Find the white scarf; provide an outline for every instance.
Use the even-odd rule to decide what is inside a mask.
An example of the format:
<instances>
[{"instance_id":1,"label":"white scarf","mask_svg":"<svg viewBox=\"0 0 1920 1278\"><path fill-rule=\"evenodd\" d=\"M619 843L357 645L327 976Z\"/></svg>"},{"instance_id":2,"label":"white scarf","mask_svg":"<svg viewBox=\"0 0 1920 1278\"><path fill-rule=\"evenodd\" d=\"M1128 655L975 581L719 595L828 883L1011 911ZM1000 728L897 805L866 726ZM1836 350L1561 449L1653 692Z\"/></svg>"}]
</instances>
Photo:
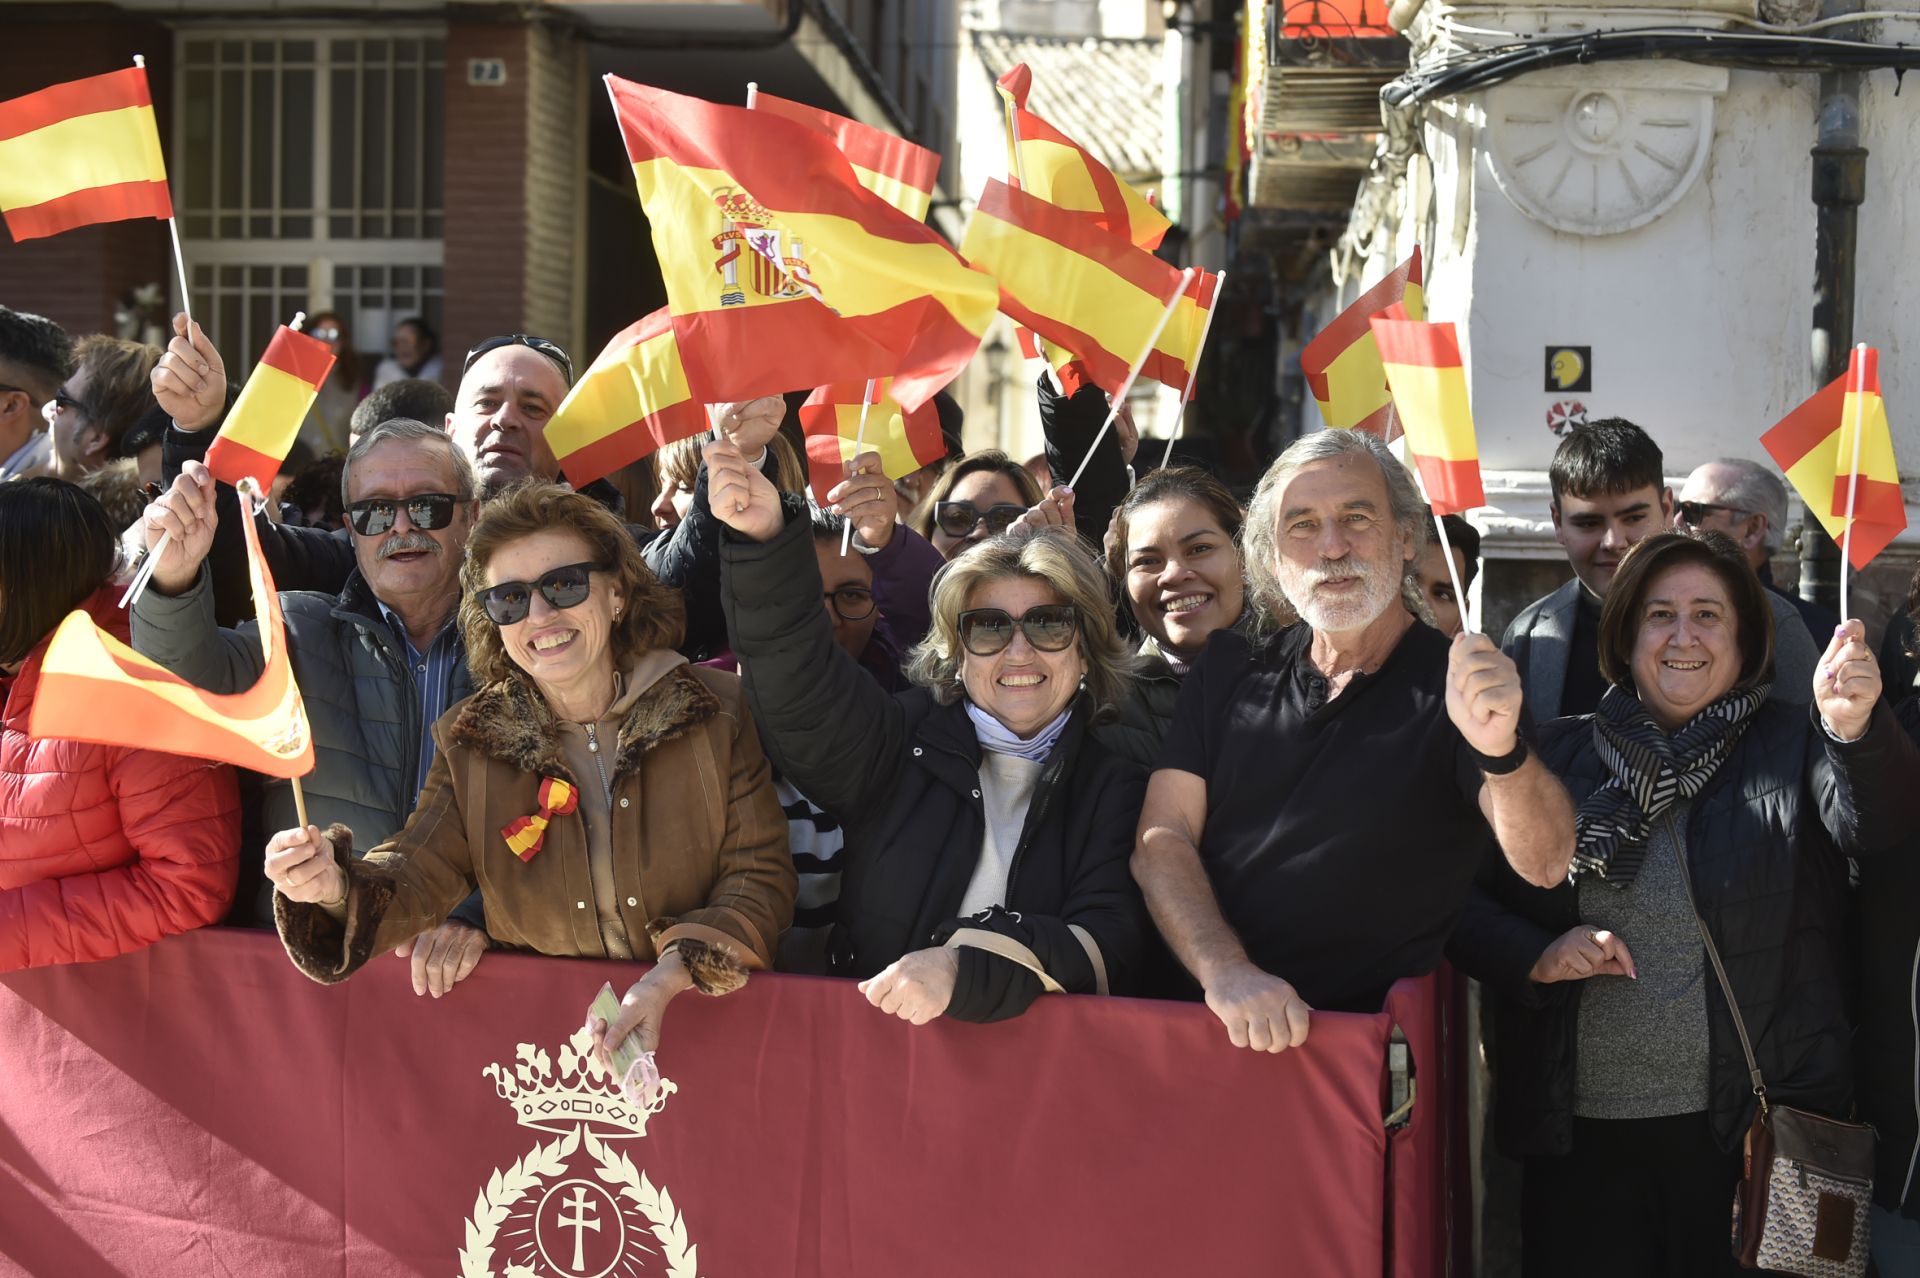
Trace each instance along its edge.
<instances>
[{"instance_id":1,"label":"white scarf","mask_svg":"<svg viewBox=\"0 0 1920 1278\"><path fill-rule=\"evenodd\" d=\"M965 704L965 709L975 728L978 741L983 749L997 753L1015 756L1028 761L1042 761L1049 755L1062 733L1071 714L1071 705L1030 739L1023 740L990 714L968 700Z\"/></svg>"}]
</instances>

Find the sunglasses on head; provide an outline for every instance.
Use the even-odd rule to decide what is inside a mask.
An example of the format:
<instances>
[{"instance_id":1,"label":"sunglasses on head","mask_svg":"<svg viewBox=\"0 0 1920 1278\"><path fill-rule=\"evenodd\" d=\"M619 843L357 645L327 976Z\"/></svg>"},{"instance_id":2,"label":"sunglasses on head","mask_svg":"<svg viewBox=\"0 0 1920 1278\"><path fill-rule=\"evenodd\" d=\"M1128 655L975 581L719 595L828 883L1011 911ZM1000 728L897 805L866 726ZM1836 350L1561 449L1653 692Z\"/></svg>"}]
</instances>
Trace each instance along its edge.
<instances>
[{"instance_id":1,"label":"sunglasses on head","mask_svg":"<svg viewBox=\"0 0 1920 1278\"><path fill-rule=\"evenodd\" d=\"M510 334L485 339L471 348L464 359L463 374L471 370L476 361L487 353L507 346L522 345L545 357L559 368L568 386L573 386L574 370L570 358L562 347L548 339L526 334Z\"/></svg>"},{"instance_id":2,"label":"sunglasses on head","mask_svg":"<svg viewBox=\"0 0 1920 1278\"><path fill-rule=\"evenodd\" d=\"M970 654L983 657L997 654L1009 646L1017 626L1035 649L1047 652L1062 651L1071 646L1078 631L1078 613L1072 604L1037 605L1016 619L1004 610L995 608L973 609L962 612L957 620L961 643Z\"/></svg>"},{"instance_id":3,"label":"sunglasses on head","mask_svg":"<svg viewBox=\"0 0 1920 1278\"><path fill-rule=\"evenodd\" d=\"M499 583L481 591L481 602L487 615L498 627L514 624L528 617L536 589L556 611L578 606L586 600L591 590L590 573L610 571L609 566L599 562L586 562L553 568L535 582L513 581Z\"/></svg>"},{"instance_id":4,"label":"sunglasses on head","mask_svg":"<svg viewBox=\"0 0 1920 1278\"><path fill-rule=\"evenodd\" d=\"M1731 515L1742 515L1748 512L1730 506L1694 501L1681 501L1675 504L1682 521L1691 526L1698 527L1711 512L1725 512Z\"/></svg>"},{"instance_id":5,"label":"sunglasses on head","mask_svg":"<svg viewBox=\"0 0 1920 1278\"><path fill-rule=\"evenodd\" d=\"M1016 504L995 504L983 511L969 501L942 501L935 505L935 523L939 530L951 537L959 538L968 536L983 519L990 534L1001 534L1026 512L1026 508Z\"/></svg>"},{"instance_id":6,"label":"sunglasses on head","mask_svg":"<svg viewBox=\"0 0 1920 1278\"><path fill-rule=\"evenodd\" d=\"M397 522L397 512L403 507L412 526L420 531L431 531L446 527L452 522L454 508L459 499L449 493L426 493L403 498L372 498L352 503L346 508L350 524L357 534L364 536L380 536L391 530Z\"/></svg>"}]
</instances>

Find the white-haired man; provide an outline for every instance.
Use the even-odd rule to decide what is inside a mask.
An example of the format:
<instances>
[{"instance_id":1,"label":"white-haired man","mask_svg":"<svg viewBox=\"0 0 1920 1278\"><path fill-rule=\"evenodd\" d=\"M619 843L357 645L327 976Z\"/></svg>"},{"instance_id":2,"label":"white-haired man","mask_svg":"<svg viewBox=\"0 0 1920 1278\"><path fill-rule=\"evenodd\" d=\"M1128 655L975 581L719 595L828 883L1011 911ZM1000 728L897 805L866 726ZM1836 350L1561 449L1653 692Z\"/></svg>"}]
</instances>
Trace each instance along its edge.
<instances>
[{"instance_id":1,"label":"white-haired man","mask_svg":"<svg viewBox=\"0 0 1920 1278\"><path fill-rule=\"evenodd\" d=\"M1518 670L1484 635L1466 634L1449 641L1402 605L1405 578L1424 537L1425 510L1404 467L1372 435L1329 429L1295 442L1264 476L1248 513L1244 559L1254 592L1305 623L1255 639L1218 631L1189 674L1143 809L1133 868L1157 924L1237 1046L1277 1052L1306 1040L1310 1010L1376 1010L1393 981L1430 970L1438 960L1491 835L1523 878L1546 887L1564 881L1574 837L1572 808L1561 785L1525 746Z\"/></svg>"},{"instance_id":2,"label":"white-haired man","mask_svg":"<svg viewBox=\"0 0 1920 1278\"><path fill-rule=\"evenodd\" d=\"M1777 587L1772 576L1771 559L1781 546L1788 513L1788 497L1784 481L1769 468L1755 461L1737 458L1720 458L1697 467L1686 479L1675 505L1675 525L1681 528L1724 533L1740 547L1767 591L1788 601L1800 615L1812 636L1829 637L1840 623L1836 613Z\"/></svg>"}]
</instances>

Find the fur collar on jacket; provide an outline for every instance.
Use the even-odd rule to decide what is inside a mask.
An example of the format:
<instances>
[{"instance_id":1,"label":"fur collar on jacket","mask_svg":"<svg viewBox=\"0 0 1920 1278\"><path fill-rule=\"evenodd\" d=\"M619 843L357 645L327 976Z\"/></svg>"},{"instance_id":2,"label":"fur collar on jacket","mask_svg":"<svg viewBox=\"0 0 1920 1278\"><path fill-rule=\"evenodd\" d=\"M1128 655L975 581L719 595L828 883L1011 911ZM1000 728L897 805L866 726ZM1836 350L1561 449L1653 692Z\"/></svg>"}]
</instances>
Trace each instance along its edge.
<instances>
[{"instance_id":1,"label":"fur collar on jacket","mask_svg":"<svg viewBox=\"0 0 1920 1278\"><path fill-rule=\"evenodd\" d=\"M519 677L508 677L476 693L459 713L449 733L449 745L470 747L533 775L575 779L566 765L553 713L539 692ZM644 753L711 720L720 711L720 700L682 663L663 675L635 699L620 727L614 773L615 780L635 769Z\"/></svg>"}]
</instances>

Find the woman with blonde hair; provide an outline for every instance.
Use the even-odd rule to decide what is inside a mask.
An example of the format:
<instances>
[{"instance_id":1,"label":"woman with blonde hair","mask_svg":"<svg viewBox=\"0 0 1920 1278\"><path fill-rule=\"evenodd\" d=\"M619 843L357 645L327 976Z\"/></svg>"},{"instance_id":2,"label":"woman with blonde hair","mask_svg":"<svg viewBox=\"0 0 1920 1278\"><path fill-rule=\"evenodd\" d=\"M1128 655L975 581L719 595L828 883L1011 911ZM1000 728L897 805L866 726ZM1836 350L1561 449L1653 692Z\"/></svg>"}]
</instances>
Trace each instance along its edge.
<instances>
[{"instance_id":1,"label":"woman with blonde hair","mask_svg":"<svg viewBox=\"0 0 1920 1278\"><path fill-rule=\"evenodd\" d=\"M654 967L629 990L604 1042L609 1049L638 1028L642 1050L654 1049L667 1002L689 986L714 995L740 987L750 970L770 966L777 936L791 921L795 884L782 815L737 676L690 666L674 649L683 640L680 596L654 579L626 527L590 497L534 481L489 501L468 539L459 619L478 692L450 709L433 728L439 749L415 811L400 834L356 861L346 827L282 831L268 843L266 870L276 889L275 920L295 964L318 982L342 981L371 957L434 927L478 886L491 937L543 954L652 961Z\"/></svg>"},{"instance_id":2,"label":"woman with blonde hair","mask_svg":"<svg viewBox=\"0 0 1920 1278\"><path fill-rule=\"evenodd\" d=\"M843 878L829 971L858 978L870 1004L919 1025L941 1016L985 1022L1019 1014L1042 992L1126 992L1136 975L1147 934L1147 915L1127 865L1144 788L1144 774L1097 742L1089 727L1125 693L1131 670L1098 565L1069 531L987 539L947 564L933 585L931 633L911 654L911 690L889 696L835 643L805 509L795 498L784 498L729 445L706 451L715 514L731 527L722 542L723 598L749 696L781 772L845 830Z\"/></svg>"}]
</instances>

